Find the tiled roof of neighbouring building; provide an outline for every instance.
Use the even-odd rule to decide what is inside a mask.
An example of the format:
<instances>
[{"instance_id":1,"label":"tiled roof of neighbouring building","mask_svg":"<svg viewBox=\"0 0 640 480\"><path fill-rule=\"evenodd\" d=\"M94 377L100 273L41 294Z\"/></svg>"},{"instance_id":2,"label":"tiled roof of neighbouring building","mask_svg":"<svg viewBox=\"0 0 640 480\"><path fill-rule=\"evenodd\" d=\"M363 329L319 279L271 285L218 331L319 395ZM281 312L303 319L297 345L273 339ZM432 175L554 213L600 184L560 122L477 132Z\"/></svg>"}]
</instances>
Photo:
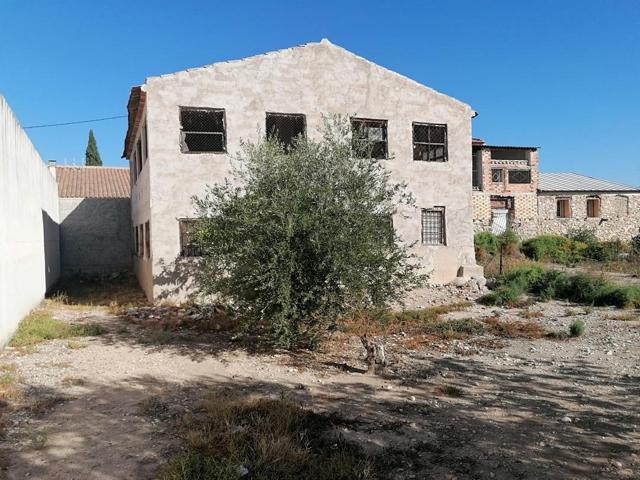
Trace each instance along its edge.
<instances>
[{"instance_id":1,"label":"tiled roof of neighbouring building","mask_svg":"<svg viewBox=\"0 0 640 480\"><path fill-rule=\"evenodd\" d=\"M595 178L570 172L564 173L541 173L539 179L539 191L544 192L574 191L597 192L622 192L626 191L631 192L640 192L640 187L635 187L615 182Z\"/></svg>"},{"instance_id":2,"label":"tiled roof of neighbouring building","mask_svg":"<svg viewBox=\"0 0 640 480\"><path fill-rule=\"evenodd\" d=\"M56 166L56 177L58 184L58 192L60 197L67 198L126 198L130 197L130 177L129 168L97 167Z\"/></svg>"}]
</instances>

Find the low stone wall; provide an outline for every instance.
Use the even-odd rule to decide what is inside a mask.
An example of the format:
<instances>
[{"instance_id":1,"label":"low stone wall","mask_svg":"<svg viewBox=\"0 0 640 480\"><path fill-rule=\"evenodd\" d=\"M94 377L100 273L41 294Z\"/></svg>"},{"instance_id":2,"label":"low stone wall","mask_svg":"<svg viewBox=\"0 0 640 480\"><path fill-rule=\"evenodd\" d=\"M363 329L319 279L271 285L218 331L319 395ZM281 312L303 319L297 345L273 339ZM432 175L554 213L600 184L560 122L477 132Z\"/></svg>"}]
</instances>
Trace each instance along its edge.
<instances>
[{"instance_id":1,"label":"low stone wall","mask_svg":"<svg viewBox=\"0 0 640 480\"><path fill-rule=\"evenodd\" d=\"M62 272L65 276L80 274L105 274L132 269L132 252L130 202L130 198L60 198L61 234L61 250Z\"/></svg>"},{"instance_id":2,"label":"low stone wall","mask_svg":"<svg viewBox=\"0 0 640 480\"><path fill-rule=\"evenodd\" d=\"M20 320L39 304L48 288L54 284L59 275L59 216L57 186L56 182L4 98L0 95L0 347L4 346L12 336Z\"/></svg>"}]
</instances>

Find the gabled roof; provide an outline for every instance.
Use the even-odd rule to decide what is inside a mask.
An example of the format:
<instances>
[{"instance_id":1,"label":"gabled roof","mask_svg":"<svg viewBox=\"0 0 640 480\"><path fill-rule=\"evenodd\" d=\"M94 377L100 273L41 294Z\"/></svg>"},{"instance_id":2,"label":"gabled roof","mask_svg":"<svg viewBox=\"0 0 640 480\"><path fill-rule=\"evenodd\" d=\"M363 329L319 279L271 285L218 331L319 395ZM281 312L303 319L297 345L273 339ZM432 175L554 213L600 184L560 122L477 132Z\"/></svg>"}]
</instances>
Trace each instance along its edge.
<instances>
[{"instance_id":1,"label":"gabled roof","mask_svg":"<svg viewBox=\"0 0 640 480\"><path fill-rule=\"evenodd\" d=\"M58 193L61 198L130 198L130 176L128 168L96 167L57 166L55 170L56 178L58 185Z\"/></svg>"},{"instance_id":2,"label":"gabled roof","mask_svg":"<svg viewBox=\"0 0 640 480\"><path fill-rule=\"evenodd\" d=\"M253 61L262 57L271 57L286 56L290 51L308 49L312 51L317 48L329 49L333 54L347 56L359 62L363 62L380 70L404 80L408 85L412 85L448 99L451 103L474 112L469 105L453 97L437 91L410 78L388 69L357 55L352 52L332 43L327 39L323 39L319 42L312 42L284 49L272 51L235 60L222 61L203 66L147 78L144 86L132 87L128 104L129 123L124 146L123 158L129 158L133 147L133 141L141 120L141 115L144 110L146 99L146 85L150 79L158 80L175 78L188 72L203 71L225 65L235 65Z\"/></svg>"},{"instance_id":3,"label":"gabled roof","mask_svg":"<svg viewBox=\"0 0 640 480\"><path fill-rule=\"evenodd\" d=\"M539 184L538 191L543 192L640 192L640 187L635 187L615 182L595 178L570 172L562 173L541 173L539 177Z\"/></svg>"}]
</instances>

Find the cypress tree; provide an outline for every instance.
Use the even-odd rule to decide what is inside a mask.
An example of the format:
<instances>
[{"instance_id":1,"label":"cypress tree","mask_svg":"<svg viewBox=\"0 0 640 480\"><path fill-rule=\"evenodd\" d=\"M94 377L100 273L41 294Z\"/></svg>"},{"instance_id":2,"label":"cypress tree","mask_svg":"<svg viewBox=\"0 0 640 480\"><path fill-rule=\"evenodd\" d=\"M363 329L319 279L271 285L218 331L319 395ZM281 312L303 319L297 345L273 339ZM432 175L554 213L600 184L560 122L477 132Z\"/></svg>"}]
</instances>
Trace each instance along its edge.
<instances>
[{"instance_id":1,"label":"cypress tree","mask_svg":"<svg viewBox=\"0 0 640 480\"><path fill-rule=\"evenodd\" d=\"M85 166L102 166L102 161L98 149L96 140L92 129L90 129L89 132L88 144L87 145L85 157Z\"/></svg>"}]
</instances>

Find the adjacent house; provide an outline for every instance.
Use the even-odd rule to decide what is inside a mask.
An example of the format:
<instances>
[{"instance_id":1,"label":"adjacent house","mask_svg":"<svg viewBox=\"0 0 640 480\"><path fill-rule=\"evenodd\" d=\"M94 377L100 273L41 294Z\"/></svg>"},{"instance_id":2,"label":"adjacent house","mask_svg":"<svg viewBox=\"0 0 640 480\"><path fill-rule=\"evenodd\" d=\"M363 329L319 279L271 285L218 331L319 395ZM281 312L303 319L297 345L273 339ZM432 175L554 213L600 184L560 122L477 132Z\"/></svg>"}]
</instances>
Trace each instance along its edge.
<instances>
[{"instance_id":1,"label":"adjacent house","mask_svg":"<svg viewBox=\"0 0 640 480\"><path fill-rule=\"evenodd\" d=\"M476 231L488 230L499 235L510 227L526 237L535 235L535 222L537 215L537 192L539 176L539 156L538 147L520 146L488 145L483 140L474 138L472 144L472 174L474 226Z\"/></svg>"},{"instance_id":2,"label":"adjacent house","mask_svg":"<svg viewBox=\"0 0 640 480\"><path fill-rule=\"evenodd\" d=\"M132 88L128 105L129 123L123 156L129 160L131 176L131 209L135 250L134 267L141 285L150 299L181 299L191 291L190 269L198 252L191 240L190 230L194 214L192 197L204 194L206 186L230 177L231 155L238 151L242 139L254 140L275 128L284 143L299 134L317 138L324 114L349 114L353 127L372 148L373 155L387 166L394 181L405 181L416 198L417 208L403 208L393 217L394 227L406 242L413 243L434 283L450 282L459 277L482 276L482 269L476 266L474 257L471 189L471 166L468 160L471 149L471 120L475 113L470 106L371 62L327 41L318 42L234 61L230 61L147 79L144 85Z\"/></svg>"},{"instance_id":3,"label":"adjacent house","mask_svg":"<svg viewBox=\"0 0 640 480\"><path fill-rule=\"evenodd\" d=\"M600 240L613 240L618 239L627 240L640 233L640 187L634 187L618 183L594 178L574 173L540 173L538 200L538 220L540 233L553 233L565 235L575 230L586 228L593 231Z\"/></svg>"},{"instance_id":4,"label":"adjacent house","mask_svg":"<svg viewBox=\"0 0 640 480\"><path fill-rule=\"evenodd\" d=\"M499 146L486 144L483 140L474 138L472 149L472 175L474 231L489 231L499 234L510 228L524 239L545 233L566 235L579 229L590 229L602 240L627 240L640 232L640 188L594 178L574 173L539 173L539 148L527 146Z\"/></svg>"},{"instance_id":5,"label":"adjacent house","mask_svg":"<svg viewBox=\"0 0 640 480\"><path fill-rule=\"evenodd\" d=\"M63 275L105 275L130 270L132 264L130 215L130 192L129 169L125 168L85 166L57 166L55 162L49 161L49 169L57 180L59 201L61 270Z\"/></svg>"}]
</instances>

